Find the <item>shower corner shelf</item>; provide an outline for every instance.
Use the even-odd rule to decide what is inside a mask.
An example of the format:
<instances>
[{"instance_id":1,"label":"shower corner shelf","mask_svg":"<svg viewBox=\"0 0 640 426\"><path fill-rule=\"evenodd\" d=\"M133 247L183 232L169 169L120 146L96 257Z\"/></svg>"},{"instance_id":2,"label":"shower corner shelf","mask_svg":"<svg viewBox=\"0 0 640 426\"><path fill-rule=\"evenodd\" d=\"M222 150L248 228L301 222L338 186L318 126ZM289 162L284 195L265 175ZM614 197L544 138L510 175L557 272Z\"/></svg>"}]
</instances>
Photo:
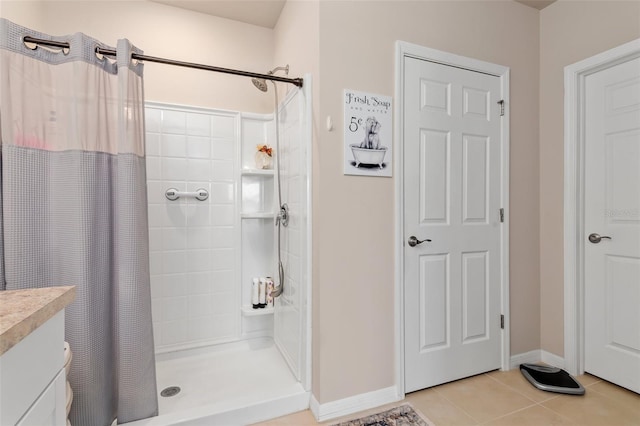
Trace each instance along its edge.
<instances>
[{"instance_id":1,"label":"shower corner shelf","mask_svg":"<svg viewBox=\"0 0 640 426\"><path fill-rule=\"evenodd\" d=\"M251 176L251 175L258 176L273 176L274 174L274 170L272 169L242 169L241 172L242 175Z\"/></svg>"},{"instance_id":2,"label":"shower corner shelf","mask_svg":"<svg viewBox=\"0 0 640 426\"><path fill-rule=\"evenodd\" d=\"M254 309L250 306L242 306L242 308L241 308L243 316L258 316L269 315L274 313L274 308L272 307L270 308Z\"/></svg>"},{"instance_id":3,"label":"shower corner shelf","mask_svg":"<svg viewBox=\"0 0 640 426\"><path fill-rule=\"evenodd\" d=\"M244 219L274 219L275 215L275 213L271 212L257 212L253 213L241 213L241 218Z\"/></svg>"}]
</instances>

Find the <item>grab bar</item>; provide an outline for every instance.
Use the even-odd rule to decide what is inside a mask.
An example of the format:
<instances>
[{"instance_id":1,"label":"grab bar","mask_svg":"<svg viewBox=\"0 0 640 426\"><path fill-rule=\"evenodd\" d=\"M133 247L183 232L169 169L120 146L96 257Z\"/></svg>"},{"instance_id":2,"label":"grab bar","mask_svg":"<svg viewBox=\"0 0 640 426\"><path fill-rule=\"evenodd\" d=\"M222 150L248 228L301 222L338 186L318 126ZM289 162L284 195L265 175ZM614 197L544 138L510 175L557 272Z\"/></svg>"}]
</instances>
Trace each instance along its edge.
<instances>
[{"instance_id":1,"label":"grab bar","mask_svg":"<svg viewBox=\"0 0 640 426\"><path fill-rule=\"evenodd\" d=\"M198 189L194 192L182 192L175 188L170 188L166 190L165 195L166 198L171 201L174 201L180 198L180 197L193 198L200 201L204 201L210 196L207 190L202 188Z\"/></svg>"}]
</instances>

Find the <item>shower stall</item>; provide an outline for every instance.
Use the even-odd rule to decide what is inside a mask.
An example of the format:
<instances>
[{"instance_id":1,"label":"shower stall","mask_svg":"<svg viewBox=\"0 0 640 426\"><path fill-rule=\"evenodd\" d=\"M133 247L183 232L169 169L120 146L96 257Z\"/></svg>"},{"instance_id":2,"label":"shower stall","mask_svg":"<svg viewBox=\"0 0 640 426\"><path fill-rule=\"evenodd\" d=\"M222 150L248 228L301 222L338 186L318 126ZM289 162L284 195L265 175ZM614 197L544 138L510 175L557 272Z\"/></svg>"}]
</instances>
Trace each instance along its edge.
<instances>
[{"instance_id":1,"label":"shower stall","mask_svg":"<svg viewBox=\"0 0 640 426\"><path fill-rule=\"evenodd\" d=\"M310 387L310 250L311 238L310 215L311 77L306 74L302 88L286 85L287 94L272 113L261 114L149 102L145 104L151 288L159 409L159 416L130 423L134 425L203 424L248 424L301 410L309 407ZM252 279L271 276L283 288L272 307L254 308L252 304ZM255 163L258 144L272 147L273 165L265 170ZM278 227L280 204L288 205L288 226ZM278 265L279 257L282 265L282 281ZM265 96L275 96L270 90Z\"/></svg>"}]
</instances>

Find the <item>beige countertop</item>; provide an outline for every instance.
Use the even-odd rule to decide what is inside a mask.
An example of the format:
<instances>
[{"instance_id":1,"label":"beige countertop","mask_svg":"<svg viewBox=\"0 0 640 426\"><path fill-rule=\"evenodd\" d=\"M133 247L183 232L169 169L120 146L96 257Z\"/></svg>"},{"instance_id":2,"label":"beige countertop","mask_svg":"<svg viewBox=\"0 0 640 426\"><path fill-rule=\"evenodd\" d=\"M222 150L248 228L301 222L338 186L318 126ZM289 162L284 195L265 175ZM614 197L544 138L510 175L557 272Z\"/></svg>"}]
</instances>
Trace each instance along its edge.
<instances>
[{"instance_id":1,"label":"beige countertop","mask_svg":"<svg viewBox=\"0 0 640 426\"><path fill-rule=\"evenodd\" d=\"M73 301L75 297L75 286L62 286L60 287L52 287L32 289L0 291L0 355L3 354Z\"/></svg>"}]
</instances>

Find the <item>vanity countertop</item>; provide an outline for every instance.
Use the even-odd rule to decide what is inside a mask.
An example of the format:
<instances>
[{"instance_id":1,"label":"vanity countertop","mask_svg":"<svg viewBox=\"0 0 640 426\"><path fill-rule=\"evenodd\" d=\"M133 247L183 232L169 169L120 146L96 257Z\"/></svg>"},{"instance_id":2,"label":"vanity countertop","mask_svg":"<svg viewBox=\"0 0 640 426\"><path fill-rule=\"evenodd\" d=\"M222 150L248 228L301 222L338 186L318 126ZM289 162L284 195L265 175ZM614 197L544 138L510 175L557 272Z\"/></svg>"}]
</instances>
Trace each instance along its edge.
<instances>
[{"instance_id":1,"label":"vanity countertop","mask_svg":"<svg viewBox=\"0 0 640 426\"><path fill-rule=\"evenodd\" d=\"M6 352L37 328L71 303L75 297L75 286L60 286L43 288L0 291L0 356Z\"/></svg>"}]
</instances>

